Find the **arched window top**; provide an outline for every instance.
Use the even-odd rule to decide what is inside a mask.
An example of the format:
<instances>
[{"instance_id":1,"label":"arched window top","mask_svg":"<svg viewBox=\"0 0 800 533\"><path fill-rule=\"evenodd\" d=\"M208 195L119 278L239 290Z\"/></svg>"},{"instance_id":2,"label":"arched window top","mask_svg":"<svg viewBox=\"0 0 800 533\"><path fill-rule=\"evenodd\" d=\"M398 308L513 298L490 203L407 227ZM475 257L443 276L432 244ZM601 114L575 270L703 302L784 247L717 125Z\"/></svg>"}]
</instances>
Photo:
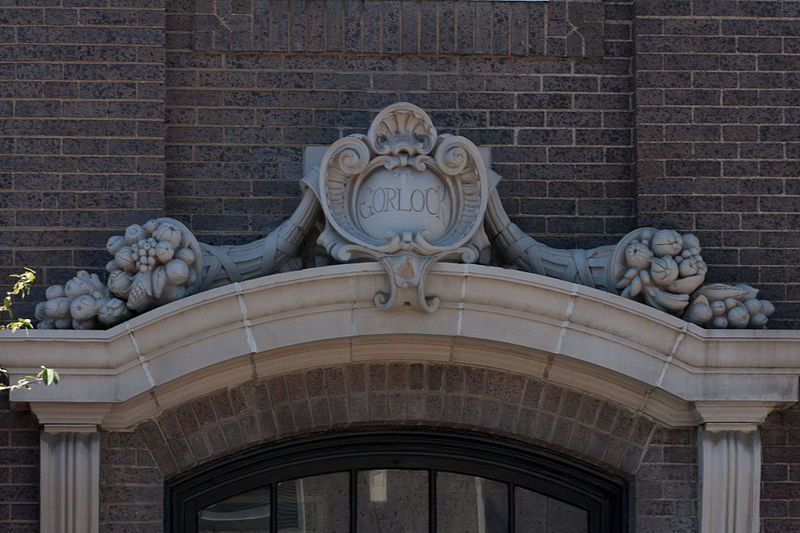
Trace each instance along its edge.
<instances>
[{"instance_id":1,"label":"arched window top","mask_svg":"<svg viewBox=\"0 0 800 533\"><path fill-rule=\"evenodd\" d=\"M625 532L626 488L624 479L572 458L514 440L464 431L424 428L363 428L288 439L246 450L178 476L167 483L167 531L171 533L213 533L248 531L287 533L375 532L490 533L554 531L569 533Z\"/></svg>"}]
</instances>

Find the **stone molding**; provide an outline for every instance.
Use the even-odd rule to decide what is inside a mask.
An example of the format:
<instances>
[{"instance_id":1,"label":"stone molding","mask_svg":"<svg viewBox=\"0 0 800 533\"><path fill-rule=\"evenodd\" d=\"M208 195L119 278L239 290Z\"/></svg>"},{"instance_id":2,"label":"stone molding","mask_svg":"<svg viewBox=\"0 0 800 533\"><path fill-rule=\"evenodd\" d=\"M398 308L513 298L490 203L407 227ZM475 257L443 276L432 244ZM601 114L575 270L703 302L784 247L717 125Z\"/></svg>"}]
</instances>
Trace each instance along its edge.
<instances>
[{"instance_id":1,"label":"stone molding","mask_svg":"<svg viewBox=\"0 0 800 533\"><path fill-rule=\"evenodd\" d=\"M695 426L704 421L692 402L729 402L734 419L717 421L754 423L752 416L734 406L758 401L764 409L797 401L800 334L793 331L706 330L637 303L598 290L537 275L476 265L438 264L431 271L428 285L441 299L440 310L433 314L405 311L375 312L373 297L388 284L380 264L358 263L284 273L217 288L163 306L106 331L30 331L27 336L0 333L0 345L12 376L30 373L29 360L59 369L65 386L13 392L12 400L30 402L41 413L41 406L71 413L72 418L59 423L81 423L80 406L87 407L85 423L97 423L97 404L112 404L101 425L108 428L126 428L207 391L289 371L360 361L395 360L449 361L521 373L590 392L642 412L669 426Z\"/></svg>"}]
</instances>

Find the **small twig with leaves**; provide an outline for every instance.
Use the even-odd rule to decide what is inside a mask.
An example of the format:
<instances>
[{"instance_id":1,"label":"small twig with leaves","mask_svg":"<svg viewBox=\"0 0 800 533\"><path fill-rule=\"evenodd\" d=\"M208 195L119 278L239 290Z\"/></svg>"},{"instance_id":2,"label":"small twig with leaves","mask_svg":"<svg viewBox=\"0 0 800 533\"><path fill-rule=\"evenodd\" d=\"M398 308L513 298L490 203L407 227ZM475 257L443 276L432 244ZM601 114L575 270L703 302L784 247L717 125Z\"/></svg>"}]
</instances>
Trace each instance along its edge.
<instances>
[{"instance_id":1,"label":"small twig with leaves","mask_svg":"<svg viewBox=\"0 0 800 533\"><path fill-rule=\"evenodd\" d=\"M35 278L35 271L26 267L24 272L20 274L14 274L9 277L16 278L11 290L7 291L0 308L0 313L4 312L8 314L8 318L13 320L6 324L0 324L0 329L8 329L14 332L22 328L31 328L32 324L30 319L23 318L15 320L11 309L12 305L12 298L16 296L23 298L30 292L30 287Z\"/></svg>"},{"instance_id":2,"label":"small twig with leaves","mask_svg":"<svg viewBox=\"0 0 800 533\"><path fill-rule=\"evenodd\" d=\"M35 271L26 267L24 273L11 275L12 278L16 278L11 290L7 291L0 308L0 314L7 313L11 321L6 324L0 323L0 330L7 329L13 332L26 328L32 328L31 320L26 318L19 318L15 320L11 310L13 298L17 296L24 298L30 291L30 287L35 279ZM2 384L8 376L8 371L0 365L0 391L20 389L30 389L32 384L41 383L45 385L57 384L60 379L59 373L42 365L39 373L34 376L26 376L19 378L16 384L10 385Z\"/></svg>"},{"instance_id":3,"label":"small twig with leaves","mask_svg":"<svg viewBox=\"0 0 800 533\"><path fill-rule=\"evenodd\" d=\"M61 378L56 371L43 366L40 366L41 369L36 376L26 376L19 378L16 384L12 385L0 385L0 391L20 389L30 389L32 384L36 384L41 383L47 386L53 384L57 384ZM0 366L0 376L7 378L8 374L7 370Z\"/></svg>"}]
</instances>

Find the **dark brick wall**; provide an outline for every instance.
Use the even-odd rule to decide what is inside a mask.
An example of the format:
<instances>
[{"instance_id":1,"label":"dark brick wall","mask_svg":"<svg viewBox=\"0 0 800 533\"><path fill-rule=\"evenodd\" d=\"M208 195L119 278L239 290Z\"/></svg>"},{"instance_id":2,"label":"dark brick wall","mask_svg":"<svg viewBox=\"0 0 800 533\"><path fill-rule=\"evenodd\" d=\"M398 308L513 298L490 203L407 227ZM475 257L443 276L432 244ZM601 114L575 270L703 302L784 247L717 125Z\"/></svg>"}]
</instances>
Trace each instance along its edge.
<instances>
[{"instance_id":1,"label":"dark brick wall","mask_svg":"<svg viewBox=\"0 0 800 533\"><path fill-rule=\"evenodd\" d=\"M4 2L0 12L0 227L0 278L29 265L40 274L34 297L41 298L46 283L62 283L74 274L75 267L102 268L108 257L99 251L110 234L107 228L117 228L163 213L164 47L164 5L162 0L29 0L22 2Z\"/></svg>"},{"instance_id":2,"label":"dark brick wall","mask_svg":"<svg viewBox=\"0 0 800 533\"><path fill-rule=\"evenodd\" d=\"M699 532L698 465L697 430L693 429L656 429L636 477L634 490L635 498L635 531L645 533Z\"/></svg>"},{"instance_id":3,"label":"dark brick wall","mask_svg":"<svg viewBox=\"0 0 800 533\"><path fill-rule=\"evenodd\" d=\"M636 5L636 72L638 184L638 224L664 226L696 231L704 246L703 255L711 265L709 281L739 281L756 285L764 296L777 302L777 311L771 322L772 327L798 327L800 292L798 281L800 257L800 111L800 1L663 0L637 0Z\"/></svg>"},{"instance_id":4,"label":"dark brick wall","mask_svg":"<svg viewBox=\"0 0 800 533\"><path fill-rule=\"evenodd\" d=\"M712 281L750 282L778 304L772 327L800 326L798 183L798 4L794 1L685 0L505 2L300 0L169 0L67 0L28 0L28 6L4 8L0 30L0 97L0 192L0 276L31 265L41 274L34 298L39 300L46 284L66 281L77 267L99 269L108 258L100 248L113 229L163 213L184 220L205 242L237 244L265 234L291 213L297 201L303 146L329 143L350 132L364 132L376 110L397 100L408 100L430 111L440 130L465 135L492 149L496 169L505 177L499 188L512 219L543 242L560 247L586 247L613 242L636 225L670 226L700 234Z\"/></svg>"},{"instance_id":5,"label":"dark brick wall","mask_svg":"<svg viewBox=\"0 0 800 533\"><path fill-rule=\"evenodd\" d=\"M11 533L39 533L39 484L40 470L39 428L35 417L29 412L22 412L9 409L8 392L0 392L0 531Z\"/></svg>"},{"instance_id":6,"label":"dark brick wall","mask_svg":"<svg viewBox=\"0 0 800 533\"><path fill-rule=\"evenodd\" d=\"M670 226L700 234L713 281L750 282L778 304L772 327L800 326L800 255L797 112L800 9L795 1L684 0L505 2L430 1L268 0L65 0L28 0L3 8L0 33L0 277L31 265L40 274L33 300L41 299L45 285L67 280L78 267L99 270L108 259L101 246L114 229L164 213L185 221L202 239L214 243L239 243L265 234L296 206L303 146L329 143L345 134L364 131L376 110L397 100L409 100L430 111L440 130L462 134L492 148L495 167L504 177L499 187L508 211L523 228L548 244L566 247L611 243L637 225Z\"/></svg>"},{"instance_id":7,"label":"dark brick wall","mask_svg":"<svg viewBox=\"0 0 800 533\"><path fill-rule=\"evenodd\" d=\"M139 434L132 432L102 432L101 433L100 508L100 533L163 532L163 478L156 466L150 453L144 446Z\"/></svg>"},{"instance_id":8,"label":"dark brick wall","mask_svg":"<svg viewBox=\"0 0 800 533\"><path fill-rule=\"evenodd\" d=\"M429 110L440 131L461 134L492 148L495 169L504 177L499 187L508 212L523 228L550 245L586 247L613 242L636 225L670 226L699 234L713 281L753 283L778 305L771 327L800 328L800 73L800 2L727 0L552 1L539 3L444 1L260 0L18 0L0 8L0 277L34 266L40 279L30 301L42 299L45 286L66 281L78 267L100 271L108 258L101 248L109 235L128 224L163 214L183 220L207 243L238 243L263 235L291 213L297 200L303 146L329 143L346 134L365 131L375 111L400 99ZM176 469L244 445L247 436L264 440L263 420L219 410L234 397L223 394L212 409L207 399L182 409L208 433L184 432L178 411L159 422L164 432L103 435L103 530L158 530L161 473L149 460L149 448L161 469L172 460ZM637 468L605 455L616 430L578 422L548 409L536 411L536 427L548 433L527 435L634 473L637 515L648 531L696 531L696 442L693 432L650 430L647 443L633 444ZM0 492L0 528L11 531L37 530L38 438L33 417L0 407ZM764 431L764 530L797 529L797 417L794 409L769 418ZM387 391L373 408L418 409L416 393ZM465 393L456 403L468 417L499 405ZM156 435L182 435L184 449L153 445ZM285 403L273 416L298 416ZM141 488L141 499L127 499L131 487ZM243 424L254 424L262 433L251 434ZM20 314L31 315L31 305L21 305ZM318 404L308 392L307 408Z\"/></svg>"},{"instance_id":9,"label":"dark brick wall","mask_svg":"<svg viewBox=\"0 0 800 533\"><path fill-rule=\"evenodd\" d=\"M761 506L762 530L766 533L786 533L800 531L800 407L796 404L790 408L772 413L760 428L762 441L762 465Z\"/></svg>"},{"instance_id":10,"label":"dark brick wall","mask_svg":"<svg viewBox=\"0 0 800 533\"><path fill-rule=\"evenodd\" d=\"M346 134L366 131L376 111L396 101L410 101L428 110L440 131L460 134L491 148L496 170L504 176L500 188L510 214L526 229L554 246L588 246L613 242L634 227L632 84L632 4L628 2L349 2L333 1L213 2L188 0L167 4L167 140L166 207L169 215L186 221L206 242L235 243L250 240L275 227L297 204L304 146L331 143Z\"/></svg>"}]
</instances>

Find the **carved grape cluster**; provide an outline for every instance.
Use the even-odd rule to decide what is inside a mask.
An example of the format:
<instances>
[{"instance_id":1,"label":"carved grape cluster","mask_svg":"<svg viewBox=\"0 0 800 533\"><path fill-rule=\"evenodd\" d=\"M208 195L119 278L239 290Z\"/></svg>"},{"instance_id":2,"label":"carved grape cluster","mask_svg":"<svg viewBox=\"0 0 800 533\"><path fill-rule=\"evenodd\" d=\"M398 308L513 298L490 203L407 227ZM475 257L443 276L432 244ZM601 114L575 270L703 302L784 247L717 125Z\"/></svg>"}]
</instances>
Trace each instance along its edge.
<instances>
[{"instance_id":1,"label":"carved grape cluster","mask_svg":"<svg viewBox=\"0 0 800 533\"><path fill-rule=\"evenodd\" d=\"M191 235L170 221L158 222L152 219L143 226L135 225L129 226L124 235L111 237L107 244L107 249L115 258L106 265L109 276L109 288L112 293L121 298L127 299L127 307L133 311L142 312L156 305L179 299L186 295L187 288L197 281L197 273L193 267L198 255L188 246Z\"/></svg>"},{"instance_id":2,"label":"carved grape cluster","mask_svg":"<svg viewBox=\"0 0 800 533\"><path fill-rule=\"evenodd\" d=\"M46 290L47 301L39 303L36 309L37 327L44 329L95 329L101 325L109 327L129 317L132 311L139 312L182 298L196 282L202 260L193 235L179 223L171 219L156 219L141 225L135 224L128 227L123 235L111 236L105 248L115 257L105 267L109 274L107 284L103 284L97 275L81 271L64 285L51 286Z\"/></svg>"}]
</instances>

